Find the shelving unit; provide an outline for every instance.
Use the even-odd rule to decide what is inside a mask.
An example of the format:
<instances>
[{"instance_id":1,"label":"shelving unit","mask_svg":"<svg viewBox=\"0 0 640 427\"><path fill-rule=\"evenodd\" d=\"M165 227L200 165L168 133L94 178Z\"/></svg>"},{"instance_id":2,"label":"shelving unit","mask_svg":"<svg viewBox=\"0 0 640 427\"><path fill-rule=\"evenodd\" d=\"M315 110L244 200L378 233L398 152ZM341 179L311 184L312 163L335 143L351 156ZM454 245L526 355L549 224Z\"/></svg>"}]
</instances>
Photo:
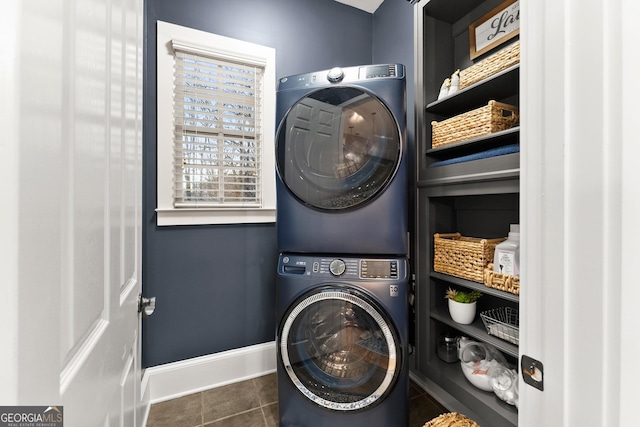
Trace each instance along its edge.
<instances>
[{"instance_id":1,"label":"shelving unit","mask_svg":"<svg viewBox=\"0 0 640 427\"><path fill-rule=\"evenodd\" d=\"M518 151L503 155L434 167L434 163L478 154L486 150L518 144L520 131L518 127L470 140L435 148L431 147L431 122L443 120L487 104L490 99L518 106L520 65L515 65L440 100L436 100L442 81L454 71L472 65L469 55L468 26L500 4L503 0L426 0L416 6L416 66L417 70L416 121L417 194L415 271L416 275L416 349L412 361L412 374L427 388L430 393L450 410L465 413L480 424L495 427L512 427L518 424L517 408L502 402L495 394L475 388L464 376L459 363L447 364L437 357L437 343L442 333L447 330L496 346L512 364L517 365L519 353L518 346L488 334L479 316L479 312L503 306L515 308L519 307L519 297L475 282L433 271L433 234L459 232L464 236L489 238L506 237L511 223L519 223L520 156ZM444 297L447 287L463 290L480 290L484 295L478 302L477 319L470 325L457 324L450 317Z\"/></svg>"}]
</instances>

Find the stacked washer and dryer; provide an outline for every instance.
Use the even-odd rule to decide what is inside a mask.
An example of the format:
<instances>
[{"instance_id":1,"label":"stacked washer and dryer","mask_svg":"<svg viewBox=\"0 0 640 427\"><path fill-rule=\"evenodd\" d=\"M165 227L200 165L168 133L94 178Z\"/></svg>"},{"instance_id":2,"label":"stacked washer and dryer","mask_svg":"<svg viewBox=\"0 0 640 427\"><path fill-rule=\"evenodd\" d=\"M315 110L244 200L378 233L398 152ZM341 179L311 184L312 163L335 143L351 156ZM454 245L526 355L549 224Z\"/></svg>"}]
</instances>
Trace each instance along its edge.
<instances>
[{"instance_id":1,"label":"stacked washer and dryer","mask_svg":"<svg viewBox=\"0 0 640 427\"><path fill-rule=\"evenodd\" d=\"M333 69L281 78L279 82L277 96L277 235L280 254L277 269L277 365L280 426L332 427L339 426L408 426L408 248L408 164L406 140L406 98L405 67L399 63Z\"/></svg>"}]
</instances>

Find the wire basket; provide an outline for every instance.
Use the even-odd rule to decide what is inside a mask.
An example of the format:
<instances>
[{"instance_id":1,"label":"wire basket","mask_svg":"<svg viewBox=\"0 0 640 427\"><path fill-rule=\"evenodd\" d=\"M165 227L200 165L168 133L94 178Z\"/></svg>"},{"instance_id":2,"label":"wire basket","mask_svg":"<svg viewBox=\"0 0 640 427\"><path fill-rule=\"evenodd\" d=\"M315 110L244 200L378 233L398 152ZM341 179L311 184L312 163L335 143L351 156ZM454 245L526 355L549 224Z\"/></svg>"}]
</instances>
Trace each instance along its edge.
<instances>
[{"instance_id":1,"label":"wire basket","mask_svg":"<svg viewBox=\"0 0 640 427\"><path fill-rule=\"evenodd\" d=\"M519 344L519 315L518 310L510 307L500 307L479 313L484 324L488 334L492 335L517 345Z\"/></svg>"}]
</instances>

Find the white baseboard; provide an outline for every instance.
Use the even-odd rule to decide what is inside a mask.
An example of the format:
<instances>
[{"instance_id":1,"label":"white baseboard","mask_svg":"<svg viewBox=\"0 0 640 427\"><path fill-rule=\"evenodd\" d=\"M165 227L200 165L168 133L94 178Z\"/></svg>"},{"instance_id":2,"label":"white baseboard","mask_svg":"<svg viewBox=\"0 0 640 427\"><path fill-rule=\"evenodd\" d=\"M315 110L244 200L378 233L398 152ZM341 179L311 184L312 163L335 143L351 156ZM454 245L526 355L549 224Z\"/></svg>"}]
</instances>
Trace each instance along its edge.
<instances>
[{"instance_id":1,"label":"white baseboard","mask_svg":"<svg viewBox=\"0 0 640 427\"><path fill-rule=\"evenodd\" d=\"M252 346L153 367L146 369L143 378L143 384L149 388L151 404L161 402L201 391L257 377L274 372L276 368L276 352L275 341Z\"/></svg>"}]
</instances>

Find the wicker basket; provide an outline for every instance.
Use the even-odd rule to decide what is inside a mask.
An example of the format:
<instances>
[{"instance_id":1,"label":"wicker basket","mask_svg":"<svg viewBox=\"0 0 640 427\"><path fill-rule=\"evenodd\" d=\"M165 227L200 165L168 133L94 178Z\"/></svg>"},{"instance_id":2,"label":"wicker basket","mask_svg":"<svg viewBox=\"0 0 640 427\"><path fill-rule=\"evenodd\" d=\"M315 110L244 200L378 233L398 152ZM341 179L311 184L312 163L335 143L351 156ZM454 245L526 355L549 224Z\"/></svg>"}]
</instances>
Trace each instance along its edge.
<instances>
[{"instance_id":1,"label":"wicker basket","mask_svg":"<svg viewBox=\"0 0 640 427\"><path fill-rule=\"evenodd\" d=\"M439 122L435 121L432 122L432 148L475 138L511 128L515 126L519 120L519 116L517 107L491 100L487 105Z\"/></svg>"},{"instance_id":2,"label":"wicker basket","mask_svg":"<svg viewBox=\"0 0 640 427\"><path fill-rule=\"evenodd\" d=\"M516 41L486 58L465 69L460 71L459 89L462 89L493 75L518 63L520 59L520 42Z\"/></svg>"},{"instance_id":3,"label":"wicker basket","mask_svg":"<svg viewBox=\"0 0 640 427\"><path fill-rule=\"evenodd\" d=\"M440 234L436 233L434 236L434 271L447 274L477 282L483 283L483 276L485 267L493 260L495 246L499 243L505 240L505 238L491 239L484 239L469 237L464 237L459 233Z\"/></svg>"},{"instance_id":4,"label":"wicker basket","mask_svg":"<svg viewBox=\"0 0 640 427\"><path fill-rule=\"evenodd\" d=\"M493 264L491 263L487 265L484 271L484 284L489 287L512 293L518 295L520 294L520 283L519 276L514 276L500 273L493 271Z\"/></svg>"},{"instance_id":5,"label":"wicker basket","mask_svg":"<svg viewBox=\"0 0 640 427\"><path fill-rule=\"evenodd\" d=\"M476 422L463 415L453 412L443 414L433 419L426 423L423 427L480 427Z\"/></svg>"}]
</instances>

